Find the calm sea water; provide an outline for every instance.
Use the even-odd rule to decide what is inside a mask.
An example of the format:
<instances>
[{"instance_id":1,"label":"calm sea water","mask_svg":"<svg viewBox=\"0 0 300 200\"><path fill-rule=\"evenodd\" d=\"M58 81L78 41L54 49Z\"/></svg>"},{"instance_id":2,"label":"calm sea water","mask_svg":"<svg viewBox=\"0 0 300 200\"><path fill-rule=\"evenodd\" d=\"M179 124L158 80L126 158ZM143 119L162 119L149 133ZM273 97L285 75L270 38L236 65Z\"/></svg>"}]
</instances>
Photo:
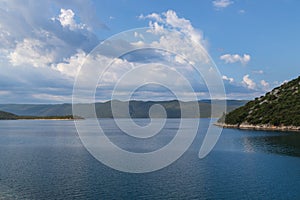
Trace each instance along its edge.
<instances>
[{"instance_id":1,"label":"calm sea water","mask_svg":"<svg viewBox=\"0 0 300 200\"><path fill-rule=\"evenodd\" d=\"M0 199L300 199L300 168L299 133L290 133L255 131L244 131L232 129L224 129L216 146L210 154L204 159L198 159L198 152L209 122L209 119L201 119L197 138L185 154L173 164L159 171L143 174L132 174L116 171L102 164L91 156L82 145L72 121L23 120L13 121L0 121ZM152 151L163 146L171 140L178 126L178 119L169 119L164 129L157 136L145 141L132 141L115 126L112 120L106 119L100 121L112 141L123 148L131 151L140 152ZM147 119L140 119L136 122L142 124L147 123Z\"/></svg>"}]
</instances>

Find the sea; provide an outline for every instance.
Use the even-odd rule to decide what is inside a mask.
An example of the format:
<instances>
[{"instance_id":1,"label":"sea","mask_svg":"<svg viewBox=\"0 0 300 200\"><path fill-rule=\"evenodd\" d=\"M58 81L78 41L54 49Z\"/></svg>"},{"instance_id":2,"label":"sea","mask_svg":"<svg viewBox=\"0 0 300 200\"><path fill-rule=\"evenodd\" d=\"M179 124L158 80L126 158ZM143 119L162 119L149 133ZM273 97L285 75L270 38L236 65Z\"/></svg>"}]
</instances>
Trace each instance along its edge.
<instances>
[{"instance_id":1,"label":"sea","mask_svg":"<svg viewBox=\"0 0 300 200\"><path fill-rule=\"evenodd\" d=\"M197 134L193 142L179 158L171 164L156 171L145 173L130 173L116 170L102 163L93 156L83 144L73 121L63 120L0 120L0 199L130 199L165 199L260 199L300 199L300 133L292 132L260 131L229 129L223 129L217 143L209 154L205 158L199 159L199 150L207 133L207 128L216 119L190 119L199 122ZM180 119L167 119L164 126L158 134L149 138L136 140L124 132L118 127L113 119L99 119L99 123L110 140L124 150L139 153L146 153L162 148L176 136L179 127ZM149 123L149 119L135 119L136 124L144 126ZM218 131L221 127L213 127ZM80 122L87 124L88 120ZM96 130L91 125L90 130Z\"/></svg>"}]
</instances>

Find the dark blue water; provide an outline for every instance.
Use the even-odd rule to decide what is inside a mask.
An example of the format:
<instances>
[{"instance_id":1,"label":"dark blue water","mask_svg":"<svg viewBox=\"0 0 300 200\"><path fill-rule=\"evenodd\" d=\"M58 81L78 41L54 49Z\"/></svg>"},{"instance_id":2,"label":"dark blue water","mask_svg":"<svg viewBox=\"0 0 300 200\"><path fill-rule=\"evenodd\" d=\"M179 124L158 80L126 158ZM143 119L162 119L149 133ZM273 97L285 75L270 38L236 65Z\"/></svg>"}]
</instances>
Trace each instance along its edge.
<instances>
[{"instance_id":1,"label":"dark blue water","mask_svg":"<svg viewBox=\"0 0 300 200\"><path fill-rule=\"evenodd\" d=\"M291 133L252 131L243 131L231 129L224 129L215 149L204 159L198 159L198 152L209 121L202 118L197 138L187 152L173 164L159 171L143 174L132 174L116 171L102 164L91 156L82 145L75 129L74 122L70 121L25 120L11 121L0 121L0 199L300 199L300 164L299 149L295 140L299 140L299 134ZM102 120L101 125L106 128L112 141L126 149L144 152L160 147L169 141L174 136L174 132L178 126L178 119L172 119L168 120L166 127L154 141L143 142L139 145L136 141L130 142L110 120ZM142 118L138 123L143 123Z\"/></svg>"}]
</instances>

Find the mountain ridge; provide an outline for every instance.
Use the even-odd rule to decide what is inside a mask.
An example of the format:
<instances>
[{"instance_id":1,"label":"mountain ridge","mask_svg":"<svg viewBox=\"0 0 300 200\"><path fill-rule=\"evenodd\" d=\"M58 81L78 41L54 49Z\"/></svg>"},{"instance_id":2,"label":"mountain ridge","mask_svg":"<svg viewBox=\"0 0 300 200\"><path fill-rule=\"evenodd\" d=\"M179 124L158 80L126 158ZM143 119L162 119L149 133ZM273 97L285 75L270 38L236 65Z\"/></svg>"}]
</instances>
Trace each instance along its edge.
<instances>
[{"instance_id":1,"label":"mountain ridge","mask_svg":"<svg viewBox=\"0 0 300 200\"><path fill-rule=\"evenodd\" d=\"M72 104L68 103L63 104L0 104L0 110L13 113L17 115L36 116L53 116L57 115L61 116L68 115L72 115ZM170 118L180 118L180 110L179 101L175 100L165 101L140 101L134 100L129 102L130 110L131 117L136 118L148 118L148 115L150 107L155 104L159 104L163 106L166 110L167 116ZM96 113L99 118L112 118L111 105L111 100L106 102L99 102L95 104ZM198 104L200 111L200 116L190 116L193 117L210 117L211 111L211 100L199 100ZM227 105L227 111L230 111L245 104L248 100L226 100ZM212 117L217 118L221 116L223 111L221 106L225 100L214 100L215 107L218 111L216 115ZM190 108L192 102L181 102L186 108ZM91 104L79 104L82 106L82 110L84 110ZM85 118L91 117L89 113L84 113L85 116L81 116ZM118 101L119 104L123 104L128 103L123 101Z\"/></svg>"}]
</instances>

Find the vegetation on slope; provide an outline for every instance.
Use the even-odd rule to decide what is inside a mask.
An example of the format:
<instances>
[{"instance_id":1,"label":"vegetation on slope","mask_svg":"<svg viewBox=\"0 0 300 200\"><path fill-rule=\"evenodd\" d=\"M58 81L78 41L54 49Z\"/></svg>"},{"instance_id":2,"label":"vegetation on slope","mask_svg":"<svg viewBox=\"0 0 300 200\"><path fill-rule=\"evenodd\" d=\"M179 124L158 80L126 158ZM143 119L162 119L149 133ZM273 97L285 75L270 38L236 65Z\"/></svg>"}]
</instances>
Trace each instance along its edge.
<instances>
[{"instance_id":1,"label":"vegetation on slope","mask_svg":"<svg viewBox=\"0 0 300 200\"><path fill-rule=\"evenodd\" d=\"M220 121L225 122L225 124L240 125L241 123L252 124L252 125L265 124L277 126L300 126L300 75L299 77L282 85L279 87L275 88L270 92L266 93L266 95L261 97L249 102L243 106L238 108L235 110L222 117Z\"/></svg>"},{"instance_id":2,"label":"vegetation on slope","mask_svg":"<svg viewBox=\"0 0 300 200\"><path fill-rule=\"evenodd\" d=\"M1 111L0 112L0 120L10 120L27 119L39 119L51 120L53 119L58 120L62 120L69 119L67 120L76 119L82 119L81 117L73 116L74 115L57 116L19 116L12 113Z\"/></svg>"},{"instance_id":3,"label":"vegetation on slope","mask_svg":"<svg viewBox=\"0 0 300 200\"><path fill-rule=\"evenodd\" d=\"M10 120L17 119L18 116L14 114L8 112L0 111L0 120Z\"/></svg>"}]
</instances>

